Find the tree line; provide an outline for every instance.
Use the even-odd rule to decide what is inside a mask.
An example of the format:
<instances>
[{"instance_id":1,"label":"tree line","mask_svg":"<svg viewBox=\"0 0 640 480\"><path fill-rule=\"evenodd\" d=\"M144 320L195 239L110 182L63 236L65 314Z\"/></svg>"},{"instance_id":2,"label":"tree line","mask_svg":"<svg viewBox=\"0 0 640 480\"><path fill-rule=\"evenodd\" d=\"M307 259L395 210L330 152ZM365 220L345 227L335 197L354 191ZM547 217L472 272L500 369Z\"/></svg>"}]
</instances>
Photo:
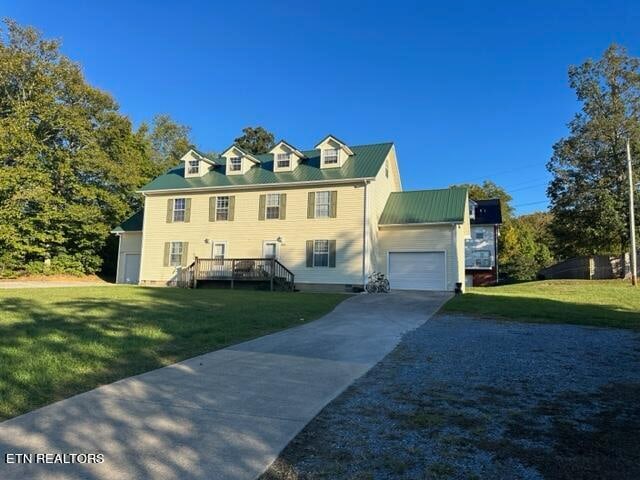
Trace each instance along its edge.
<instances>
[{"instance_id":1,"label":"tree line","mask_svg":"<svg viewBox=\"0 0 640 480\"><path fill-rule=\"evenodd\" d=\"M115 240L109 231L141 206L137 190L151 179L178 163L180 158L192 145L190 128L162 114L135 128L110 95L86 83L79 65L61 54L59 41L44 39L36 30L6 19L0 34L0 277L20 273L95 273L104 265L115 266ZM503 275L516 280L534 279L538 271L556 260L578 255L619 254L629 250L629 224L625 145L629 138L636 171L640 163L640 61L621 47L612 44L600 58L569 67L569 83L582 107L568 124L569 134L553 145L553 155L547 166L553 177L547 191L551 210L520 216L514 215L509 193L491 181L469 186L471 198L502 198L504 223L499 248ZM235 142L251 153L264 153L274 145L274 135L261 127L246 127Z\"/></svg>"},{"instance_id":2,"label":"tree line","mask_svg":"<svg viewBox=\"0 0 640 480\"><path fill-rule=\"evenodd\" d=\"M135 191L176 163L192 145L189 127L179 124L166 115L158 115L149 123L144 123L135 129L110 95L88 84L79 66L61 53L59 41L43 39L34 28L22 26L11 20L5 20L0 38L0 276L10 276L19 273L96 273L104 265L115 266L115 240L109 231L141 206L141 200ZM271 147L274 136L261 128L248 127L237 141L251 152Z\"/></svg>"}]
</instances>

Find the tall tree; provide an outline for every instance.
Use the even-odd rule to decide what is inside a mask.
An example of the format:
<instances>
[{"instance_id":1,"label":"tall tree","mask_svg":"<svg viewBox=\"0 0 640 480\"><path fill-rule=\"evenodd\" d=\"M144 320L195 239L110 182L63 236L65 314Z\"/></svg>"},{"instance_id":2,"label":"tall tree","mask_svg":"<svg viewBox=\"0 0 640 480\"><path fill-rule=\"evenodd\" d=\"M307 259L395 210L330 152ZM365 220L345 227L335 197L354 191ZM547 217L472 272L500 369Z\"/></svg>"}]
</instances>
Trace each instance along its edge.
<instances>
[{"instance_id":1,"label":"tall tree","mask_svg":"<svg viewBox=\"0 0 640 480\"><path fill-rule=\"evenodd\" d=\"M482 184L461 184L456 186L458 186L467 188L469 192L469 197L476 200L491 199L501 199L501 210L503 221L506 221L513 216L514 210L511 204L512 198L504 188L489 180L485 180Z\"/></svg>"},{"instance_id":2,"label":"tall tree","mask_svg":"<svg viewBox=\"0 0 640 480\"><path fill-rule=\"evenodd\" d=\"M625 141L630 138L636 169L640 163L637 158L640 151L640 59L629 56L624 48L613 45L607 49L600 60L588 60L580 66L572 66L569 70L569 81L583 107L568 125L571 134L555 143L548 169L554 175L548 189L554 220L553 227L560 253L564 256L622 252L628 249L628 201Z\"/></svg>"},{"instance_id":3,"label":"tall tree","mask_svg":"<svg viewBox=\"0 0 640 480\"><path fill-rule=\"evenodd\" d=\"M194 147L193 143L190 138L191 128L180 124L174 121L169 115L161 114L154 117L150 127L146 124L142 124L138 133L145 137L149 143L150 151L149 155L154 164L162 171L179 163L181 157L190 149Z\"/></svg>"},{"instance_id":4,"label":"tall tree","mask_svg":"<svg viewBox=\"0 0 640 480\"><path fill-rule=\"evenodd\" d=\"M58 41L44 40L34 28L20 26L15 21L5 20L5 28L0 29L0 273L21 268L30 262L41 265L44 258L51 258L52 264L86 272L96 271L100 264L99 252L112 226L129 213L135 201L135 190L147 181L153 167L147 157L145 143L140 136L133 134L129 120L118 112L118 106L109 95L87 84L79 66L61 54Z\"/></svg>"},{"instance_id":5,"label":"tall tree","mask_svg":"<svg viewBox=\"0 0 640 480\"><path fill-rule=\"evenodd\" d=\"M247 127L243 129L243 135L236 138L234 142L242 149L252 154L260 154L267 153L275 144L275 138L273 134L259 125L258 127Z\"/></svg>"}]
</instances>

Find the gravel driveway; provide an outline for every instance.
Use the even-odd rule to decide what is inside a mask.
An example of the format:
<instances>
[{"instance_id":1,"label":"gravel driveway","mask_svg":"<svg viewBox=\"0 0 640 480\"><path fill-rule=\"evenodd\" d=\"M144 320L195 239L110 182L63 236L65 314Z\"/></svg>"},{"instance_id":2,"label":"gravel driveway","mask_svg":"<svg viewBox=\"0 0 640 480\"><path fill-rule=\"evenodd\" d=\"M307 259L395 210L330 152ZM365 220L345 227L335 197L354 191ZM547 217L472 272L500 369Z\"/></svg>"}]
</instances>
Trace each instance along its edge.
<instances>
[{"instance_id":1,"label":"gravel driveway","mask_svg":"<svg viewBox=\"0 0 640 480\"><path fill-rule=\"evenodd\" d=\"M562 325L546 325L478 320L462 316L439 315L407 335L393 352L321 412L282 453L262 479L447 479L640 479L640 334L630 331Z\"/></svg>"}]
</instances>

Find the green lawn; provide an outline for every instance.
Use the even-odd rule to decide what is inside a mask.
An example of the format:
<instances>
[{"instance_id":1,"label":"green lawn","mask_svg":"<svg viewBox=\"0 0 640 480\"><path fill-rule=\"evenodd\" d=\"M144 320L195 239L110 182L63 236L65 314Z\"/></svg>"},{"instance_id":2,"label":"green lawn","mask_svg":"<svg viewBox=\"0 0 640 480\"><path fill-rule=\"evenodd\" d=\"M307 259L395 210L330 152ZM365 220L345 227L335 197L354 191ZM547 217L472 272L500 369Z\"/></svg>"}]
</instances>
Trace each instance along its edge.
<instances>
[{"instance_id":1,"label":"green lawn","mask_svg":"<svg viewBox=\"0 0 640 480\"><path fill-rule=\"evenodd\" d=\"M0 420L12 417L52 402L112 381L166 365L248 339L293 326L315 319L331 310L348 296L340 294L291 293L233 290L191 290L168 288L123 287L91 287L0 290Z\"/></svg>"},{"instance_id":2,"label":"green lawn","mask_svg":"<svg viewBox=\"0 0 640 480\"><path fill-rule=\"evenodd\" d=\"M640 287L634 289L629 282L618 280L593 281L581 280L556 280L524 283L494 287L472 288L465 294L452 299L443 307L442 311L471 313L483 316L494 316L527 321L547 323L564 323L608 327L640 329Z\"/></svg>"}]
</instances>

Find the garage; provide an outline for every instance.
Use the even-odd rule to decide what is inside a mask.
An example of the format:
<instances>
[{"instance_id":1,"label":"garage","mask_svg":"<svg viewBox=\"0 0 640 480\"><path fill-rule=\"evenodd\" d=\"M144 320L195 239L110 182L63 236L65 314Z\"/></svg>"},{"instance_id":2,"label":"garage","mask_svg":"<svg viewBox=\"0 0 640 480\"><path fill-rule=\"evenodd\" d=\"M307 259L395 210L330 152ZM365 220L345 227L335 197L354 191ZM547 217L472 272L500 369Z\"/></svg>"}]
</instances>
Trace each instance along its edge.
<instances>
[{"instance_id":1,"label":"garage","mask_svg":"<svg viewBox=\"0 0 640 480\"><path fill-rule=\"evenodd\" d=\"M446 263L445 252L439 251L421 251L417 252L389 252L388 263L388 275L391 289L424 290L442 291L446 290Z\"/></svg>"}]
</instances>

